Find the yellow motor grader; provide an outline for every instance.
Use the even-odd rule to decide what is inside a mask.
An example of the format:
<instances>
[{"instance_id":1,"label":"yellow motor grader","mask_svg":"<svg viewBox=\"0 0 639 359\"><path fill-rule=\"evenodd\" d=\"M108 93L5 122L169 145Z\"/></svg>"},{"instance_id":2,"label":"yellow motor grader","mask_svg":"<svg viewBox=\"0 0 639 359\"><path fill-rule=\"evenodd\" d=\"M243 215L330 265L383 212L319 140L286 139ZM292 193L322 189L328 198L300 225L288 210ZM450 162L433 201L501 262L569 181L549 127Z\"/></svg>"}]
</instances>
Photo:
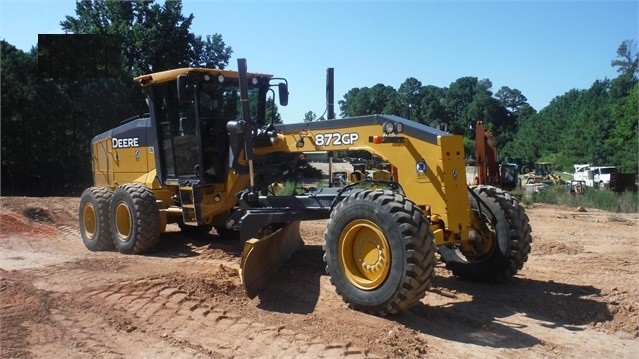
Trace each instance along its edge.
<instances>
[{"instance_id":1,"label":"yellow motor grader","mask_svg":"<svg viewBox=\"0 0 639 359\"><path fill-rule=\"evenodd\" d=\"M277 90L280 106L288 103L288 82L267 74L247 72L246 60L238 59L238 71L200 68L182 68L136 77L147 98L150 113L126 120L119 126L96 136L92 141L94 186L85 190L80 200L79 223L83 242L89 250L117 250L123 253L141 254L153 251L168 223L177 223L184 232L206 233L215 228L221 236L238 237L243 245L241 276L247 296L254 297L268 285L268 279L303 243L299 233L299 221L328 219L323 243L325 267L339 295L353 308L378 315L393 314L405 310L423 298L432 281L438 253L455 276L481 281L499 280L514 276L527 260L532 240L528 217L517 201L503 190L489 186L467 186L462 138L397 116L379 115L334 119L332 68L327 75L328 121L290 124L270 124ZM293 170L300 153L316 151L362 151L367 151L389 163L392 181L369 178L339 187L328 186L290 195L277 195L270 188Z\"/></svg>"}]
</instances>

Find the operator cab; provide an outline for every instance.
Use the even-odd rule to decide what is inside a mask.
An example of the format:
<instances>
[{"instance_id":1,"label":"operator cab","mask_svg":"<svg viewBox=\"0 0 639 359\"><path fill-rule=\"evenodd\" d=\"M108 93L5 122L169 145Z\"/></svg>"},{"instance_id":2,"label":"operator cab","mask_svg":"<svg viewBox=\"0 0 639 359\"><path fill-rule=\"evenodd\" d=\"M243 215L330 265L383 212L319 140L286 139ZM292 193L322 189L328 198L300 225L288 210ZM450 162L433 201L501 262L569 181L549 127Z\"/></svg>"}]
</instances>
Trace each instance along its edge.
<instances>
[{"instance_id":1,"label":"operator cab","mask_svg":"<svg viewBox=\"0 0 639 359\"><path fill-rule=\"evenodd\" d=\"M139 78L146 90L151 114L157 131L156 161L157 175L162 183L174 183L194 185L204 185L226 182L228 169L237 167L238 146L232 146L227 128L227 123L241 118L242 114L238 73L232 71L188 68L168 71ZM248 88L251 119L257 124L265 124L267 117L267 96L271 90L271 75L259 74L248 74ZM280 103L286 105L288 92L285 84L280 84Z\"/></svg>"}]
</instances>

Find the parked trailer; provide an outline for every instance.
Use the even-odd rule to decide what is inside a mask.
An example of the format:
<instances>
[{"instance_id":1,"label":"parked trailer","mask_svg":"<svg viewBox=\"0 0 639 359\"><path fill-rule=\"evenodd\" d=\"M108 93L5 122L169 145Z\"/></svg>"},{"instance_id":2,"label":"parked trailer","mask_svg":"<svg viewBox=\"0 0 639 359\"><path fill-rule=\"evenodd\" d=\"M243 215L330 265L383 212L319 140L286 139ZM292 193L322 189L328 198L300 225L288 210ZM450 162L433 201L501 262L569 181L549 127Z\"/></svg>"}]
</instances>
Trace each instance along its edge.
<instances>
[{"instance_id":1,"label":"parked trailer","mask_svg":"<svg viewBox=\"0 0 639 359\"><path fill-rule=\"evenodd\" d=\"M637 183L637 174L633 173L612 173L610 176L610 189L616 192L627 192L625 191L633 192L637 192L638 188Z\"/></svg>"}]
</instances>

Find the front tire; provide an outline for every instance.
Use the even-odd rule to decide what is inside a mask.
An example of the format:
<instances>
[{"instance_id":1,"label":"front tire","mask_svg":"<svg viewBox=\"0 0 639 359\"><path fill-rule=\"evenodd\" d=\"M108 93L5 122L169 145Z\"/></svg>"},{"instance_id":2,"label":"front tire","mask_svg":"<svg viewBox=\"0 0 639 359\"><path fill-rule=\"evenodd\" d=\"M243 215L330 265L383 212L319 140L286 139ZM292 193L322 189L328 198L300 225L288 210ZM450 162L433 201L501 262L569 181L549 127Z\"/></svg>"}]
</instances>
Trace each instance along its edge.
<instances>
[{"instance_id":1,"label":"front tire","mask_svg":"<svg viewBox=\"0 0 639 359\"><path fill-rule=\"evenodd\" d=\"M429 222L415 204L404 196L388 190L367 190L352 195L340 202L331 213L324 236L324 260L327 264L326 269L338 294L354 309L378 315L394 314L407 309L423 298L434 276L435 256L436 248L433 235L429 227Z\"/></svg>"},{"instance_id":2,"label":"front tire","mask_svg":"<svg viewBox=\"0 0 639 359\"><path fill-rule=\"evenodd\" d=\"M159 241L160 233L160 216L159 211L154 194L148 187L143 184L127 184L119 186L114 192L110 207L110 221L113 241L117 250L122 253L131 254L142 254L152 251L156 248Z\"/></svg>"},{"instance_id":3,"label":"front tire","mask_svg":"<svg viewBox=\"0 0 639 359\"><path fill-rule=\"evenodd\" d=\"M473 195L469 196L473 218L473 226L479 238L471 247L449 246L443 246L439 248L442 259L455 276L465 279L482 282L498 282L514 276L523 266L526 261L531 250L532 237L528 216L515 198L503 190L490 186L479 186L470 188L481 200L481 205Z\"/></svg>"},{"instance_id":4,"label":"front tire","mask_svg":"<svg viewBox=\"0 0 639 359\"><path fill-rule=\"evenodd\" d=\"M109 221L109 205L113 193L110 189L103 187L90 187L85 190L81 196L79 208L79 226L81 237L86 248L92 251L101 251L112 250L114 246L111 235L111 229Z\"/></svg>"}]
</instances>

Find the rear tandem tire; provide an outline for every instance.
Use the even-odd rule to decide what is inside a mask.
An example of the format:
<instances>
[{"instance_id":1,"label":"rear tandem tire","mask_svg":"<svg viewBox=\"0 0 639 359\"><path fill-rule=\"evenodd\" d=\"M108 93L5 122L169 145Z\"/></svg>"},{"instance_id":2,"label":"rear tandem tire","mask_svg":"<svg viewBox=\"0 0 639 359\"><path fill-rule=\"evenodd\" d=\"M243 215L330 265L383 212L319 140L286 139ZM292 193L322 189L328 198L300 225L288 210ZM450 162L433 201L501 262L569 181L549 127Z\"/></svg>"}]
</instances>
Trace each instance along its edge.
<instances>
[{"instance_id":1,"label":"rear tandem tire","mask_svg":"<svg viewBox=\"0 0 639 359\"><path fill-rule=\"evenodd\" d=\"M143 184L135 183L133 184L124 184L115 189L110 207L110 219L113 241L117 250L122 253L131 254L142 254L155 250L159 241L160 233L160 215L154 194L148 187Z\"/></svg>"},{"instance_id":2,"label":"rear tandem tire","mask_svg":"<svg viewBox=\"0 0 639 359\"><path fill-rule=\"evenodd\" d=\"M324 260L327 264L326 269L337 292L352 308L377 315L395 314L409 308L423 298L432 281L434 274L436 248L433 235L429 227L429 222L414 203L402 195L388 190L367 190L352 195L340 202L331 213L324 236Z\"/></svg>"},{"instance_id":3,"label":"rear tandem tire","mask_svg":"<svg viewBox=\"0 0 639 359\"><path fill-rule=\"evenodd\" d=\"M111 229L109 219L109 205L113 193L109 188L103 187L90 187L85 190L81 196L79 208L79 226L81 237L86 248L92 251L104 251L114 249L114 244L111 235Z\"/></svg>"},{"instance_id":4,"label":"rear tandem tire","mask_svg":"<svg viewBox=\"0 0 639 359\"><path fill-rule=\"evenodd\" d=\"M476 222L473 226L478 234L483 240L483 244L472 253L465 252L458 246L440 247L439 252L448 269L452 271L455 276L464 279L481 282L499 282L514 276L523 266L526 261L531 250L532 236L528 217L515 198L503 190L490 186L470 187L482 199L482 205L478 206L477 200L470 195L471 210L475 213ZM483 208L480 214L478 208Z\"/></svg>"}]
</instances>

